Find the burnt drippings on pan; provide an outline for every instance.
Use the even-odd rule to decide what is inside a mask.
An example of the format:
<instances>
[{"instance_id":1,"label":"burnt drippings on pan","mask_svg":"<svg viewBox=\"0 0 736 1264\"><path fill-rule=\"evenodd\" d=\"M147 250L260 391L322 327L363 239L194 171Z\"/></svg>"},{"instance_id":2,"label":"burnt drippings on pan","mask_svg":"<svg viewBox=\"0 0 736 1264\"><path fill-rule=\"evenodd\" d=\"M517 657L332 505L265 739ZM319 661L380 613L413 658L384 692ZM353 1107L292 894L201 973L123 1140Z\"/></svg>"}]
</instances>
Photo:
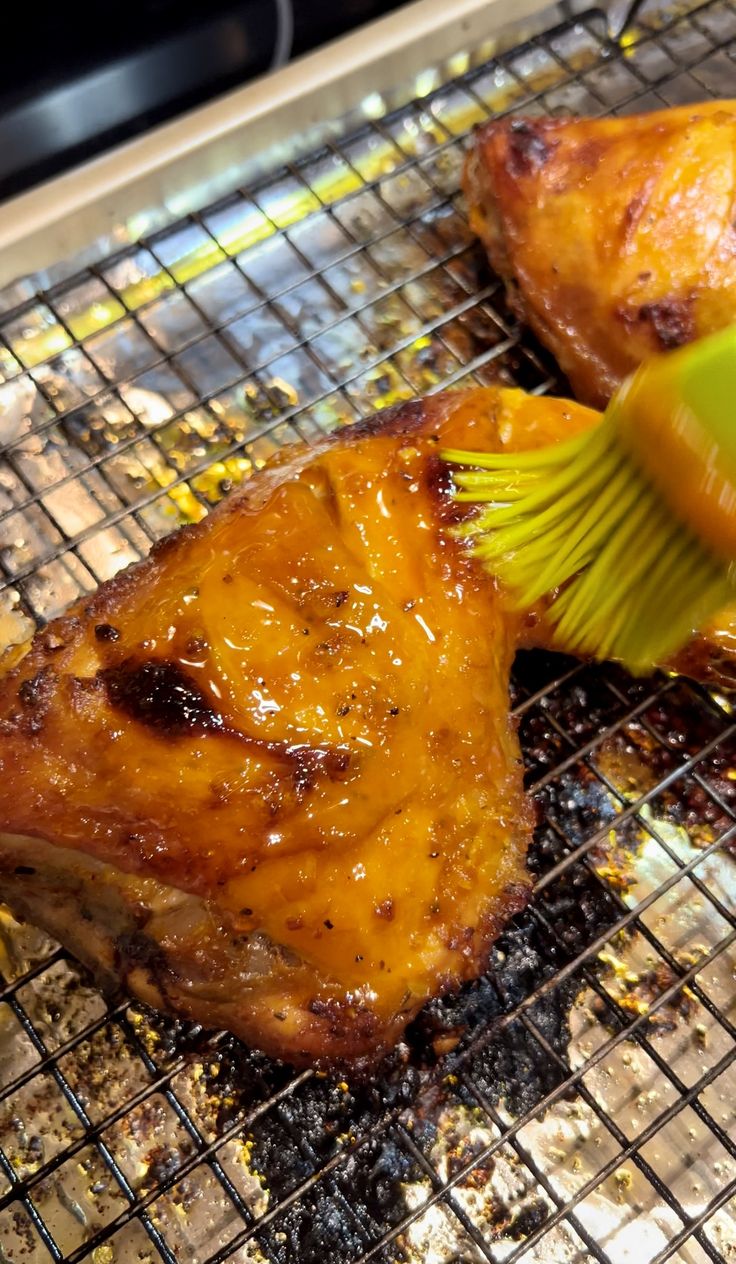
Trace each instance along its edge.
<instances>
[{"instance_id":1,"label":"burnt drippings on pan","mask_svg":"<svg viewBox=\"0 0 736 1264\"><path fill-rule=\"evenodd\" d=\"M665 697L654 702L643 718L647 724L632 725L628 734L630 742L636 746L655 783L660 782L683 762L707 746L723 729L724 719L707 700L704 705L704 690L685 680L674 682ZM657 793L655 805L658 815L665 815L686 829L692 843L707 845L732 825L729 811L736 812L736 782L733 777L736 760L736 740L732 737L719 742L697 765L698 778L687 777ZM736 845L733 840L728 845L732 851ZM678 723L672 724L673 711Z\"/></svg>"},{"instance_id":2,"label":"burnt drippings on pan","mask_svg":"<svg viewBox=\"0 0 736 1264\"><path fill-rule=\"evenodd\" d=\"M661 961L648 970L639 973L631 972L630 976L619 981L615 999L618 1009L635 1018L648 1011L655 1002L676 983L678 976L666 962ZM657 1034L673 1032L680 1023L687 1023L696 1010L696 1000L686 986L648 1016L647 1020L651 1031ZM606 1026L611 1027L611 1007L601 996L596 996L591 1003L591 1012Z\"/></svg>"}]
</instances>

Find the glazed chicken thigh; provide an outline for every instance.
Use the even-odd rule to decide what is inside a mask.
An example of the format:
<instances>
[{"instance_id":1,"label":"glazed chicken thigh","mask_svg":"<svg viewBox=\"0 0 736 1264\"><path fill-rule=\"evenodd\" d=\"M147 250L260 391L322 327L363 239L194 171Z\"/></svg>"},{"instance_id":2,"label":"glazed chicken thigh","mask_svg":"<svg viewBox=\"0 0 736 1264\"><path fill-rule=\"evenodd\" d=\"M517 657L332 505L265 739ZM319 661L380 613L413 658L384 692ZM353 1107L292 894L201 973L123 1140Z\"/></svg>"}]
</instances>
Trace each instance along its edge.
<instances>
[{"instance_id":1,"label":"glazed chicken thigh","mask_svg":"<svg viewBox=\"0 0 736 1264\"><path fill-rule=\"evenodd\" d=\"M513 306L555 356L580 401L602 408L622 379L650 354L678 346L736 321L736 103L726 101L711 102L623 118L502 118L478 129L465 167L464 184L472 226L486 246L492 265L507 284Z\"/></svg>"},{"instance_id":2,"label":"glazed chicken thigh","mask_svg":"<svg viewBox=\"0 0 736 1264\"><path fill-rule=\"evenodd\" d=\"M481 973L493 938L528 896L525 853L532 823L508 701L508 673L518 644L544 643L544 614L507 615L495 582L466 552L441 446L519 450L555 440L594 423L596 414L578 405L496 389L475 389L399 406L312 448L288 448L204 520L157 545L150 558L107 583L5 658L0 683L0 865L3 897L15 913L50 930L108 986L117 982L154 1005L236 1033L250 1043L296 1064L331 1064L373 1058L391 1046L427 999ZM728 618L689 647L687 669L729 683L736 639Z\"/></svg>"}]
</instances>

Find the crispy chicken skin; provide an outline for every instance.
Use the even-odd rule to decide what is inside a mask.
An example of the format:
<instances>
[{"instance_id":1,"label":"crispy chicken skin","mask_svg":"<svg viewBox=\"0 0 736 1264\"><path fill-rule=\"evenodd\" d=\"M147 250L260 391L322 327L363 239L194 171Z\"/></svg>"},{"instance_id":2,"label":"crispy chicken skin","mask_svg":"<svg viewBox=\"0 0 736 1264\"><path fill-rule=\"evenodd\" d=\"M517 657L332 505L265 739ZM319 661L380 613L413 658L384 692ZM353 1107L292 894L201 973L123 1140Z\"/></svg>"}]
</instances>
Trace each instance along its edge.
<instances>
[{"instance_id":1,"label":"crispy chicken skin","mask_svg":"<svg viewBox=\"0 0 736 1264\"><path fill-rule=\"evenodd\" d=\"M196 527L186 528L156 547L149 559L106 584L5 659L0 692L0 865L2 896L18 915L45 926L108 984L117 980L148 1002L234 1033L293 1064L332 1064L373 1058L393 1045L426 999L479 974L498 929L528 898L525 852L531 824L506 686L516 645L544 642L544 617L532 614L520 623L504 614L495 585L447 528L459 520L439 446L522 450L590 426L597 415L579 405L502 390L478 389L399 406L314 448L289 448ZM705 636L690 649L689 668L702 675L713 656L713 639ZM734 642L725 619L716 671L728 677Z\"/></svg>"},{"instance_id":2,"label":"crispy chicken skin","mask_svg":"<svg viewBox=\"0 0 736 1264\"><path fill-rule=\"evenodd\" d=\"M514 307L556 357L580 401L603 408L620 381L651 353L683 344L736 320L736 102L716 101L630 117L593 119L503 118L477 130L463 180L472 226L486 246L493 267L507 283Z\"/></svg>"}]
</instances>

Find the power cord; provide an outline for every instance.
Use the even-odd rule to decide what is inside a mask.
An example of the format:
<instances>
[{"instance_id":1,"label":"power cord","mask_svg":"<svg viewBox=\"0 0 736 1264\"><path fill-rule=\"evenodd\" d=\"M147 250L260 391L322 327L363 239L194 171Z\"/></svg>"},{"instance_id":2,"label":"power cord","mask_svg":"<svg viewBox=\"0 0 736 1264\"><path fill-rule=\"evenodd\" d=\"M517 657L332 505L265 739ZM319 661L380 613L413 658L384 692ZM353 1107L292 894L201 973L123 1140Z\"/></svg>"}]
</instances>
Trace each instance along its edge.
<instances>
[{"instance_id":1,"label":"power cord","mask_svg":"<svg viewBox=\"0 0 736 1264\"><path fill-rule=\"evenodd\" d=\"M292 0L275 0L277 23L276 39L274 48L274 52L270 67L271 72L288 63L290 57L293 43L294 27Z\"/></svg>"}]
</instances>

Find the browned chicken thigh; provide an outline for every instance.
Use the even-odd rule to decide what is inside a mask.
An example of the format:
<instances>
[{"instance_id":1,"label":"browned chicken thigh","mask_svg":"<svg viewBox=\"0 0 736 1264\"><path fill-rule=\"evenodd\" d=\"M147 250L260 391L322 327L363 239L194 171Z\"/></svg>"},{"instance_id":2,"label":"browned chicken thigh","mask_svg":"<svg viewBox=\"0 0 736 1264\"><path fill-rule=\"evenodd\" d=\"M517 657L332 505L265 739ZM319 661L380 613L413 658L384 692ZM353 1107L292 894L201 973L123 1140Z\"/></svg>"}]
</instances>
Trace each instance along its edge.
<instances>
[{"instance_id":1,"label":"browned chicken thigh","mask_svg":"<svg viewBox=\"0 0 736 1264\"><path fill-rule=\"evenodd\" d=\"M106 584L5 659L0 688L0 868L3 897L16 913L49 929L108 984L117 980L146 1001L213 1026L227 1027L252 1044L296 1063L330 1063L374 1057L391 1046L427 999L482 972L493 937L529 894L524 860L531 824L508 699L508 674L517 645L544 641L544 617L506 615L496 584L467 553L452 527L460 517L440 447L522 450L594 424L596 414L578 405L497 389L476 389L402 405L317 446L288 449L197 526L185 529L155 548L150 559ZM693 643L687 666L701 675L712 659L720 682L729 680L735 638L726 619L720 632Z\"/></svg>"},{"instance_id":2,"label":"browned chicken thigh","mask_svg":"<svg viewBox=\"0 0 736 1264\"><path fill-rule=\"evenodd\" d=\"M554 354L580 400L602 408L623 378L651 353L675 347L736 321L736 102L714 101L630 117L593 119L505 118L479 128L465 167L464 184L473 227L485 244L494 268L506 282L518 312Z\"/></svg>"}]
</instances>

